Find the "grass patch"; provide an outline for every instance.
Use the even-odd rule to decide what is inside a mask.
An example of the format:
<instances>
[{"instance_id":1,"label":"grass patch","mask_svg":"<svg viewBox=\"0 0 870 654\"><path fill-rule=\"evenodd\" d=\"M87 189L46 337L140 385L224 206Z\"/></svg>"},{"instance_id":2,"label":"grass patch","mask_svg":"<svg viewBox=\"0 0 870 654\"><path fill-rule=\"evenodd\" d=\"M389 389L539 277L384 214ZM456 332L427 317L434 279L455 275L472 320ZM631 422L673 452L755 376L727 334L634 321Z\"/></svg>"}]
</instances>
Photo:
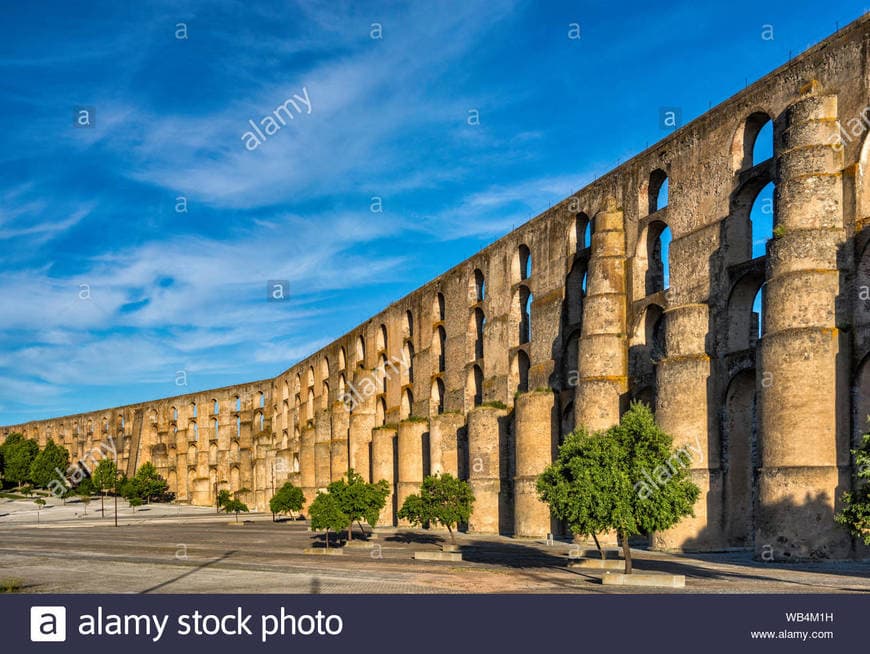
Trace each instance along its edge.
<instances>
[{"instance_id":1,"label":"grass patch","mask_svg":"<svg viewBox=\"0 0 870 654\"><path fill-rule=\"evenodd\" d=\"M11 499L30 499L23 495L14 493L4 492L0 492L0 498Z\"/></svg>"},{"instance_id":2,"label":"grass patch","mask_svg":"<svg viewBox=\"0 0 870 654\"><path fill-rule=\"evenodd\" d=\"M23 586L23 582L21 579L13 578L6 578L4 579L0 579L0 593L15 593L20 592Z\"/></svg>"},{"instance_id":3,"label":"grass patch","mask_svg":"<svg viewBox=\"0 0 870 654\"><path fill-rule=\"evenodd\" d=\"M500 401L485 401L480 406L493 408L503 410L507 410L508 408L506 404Z\"/></svg>"}]
</instances>

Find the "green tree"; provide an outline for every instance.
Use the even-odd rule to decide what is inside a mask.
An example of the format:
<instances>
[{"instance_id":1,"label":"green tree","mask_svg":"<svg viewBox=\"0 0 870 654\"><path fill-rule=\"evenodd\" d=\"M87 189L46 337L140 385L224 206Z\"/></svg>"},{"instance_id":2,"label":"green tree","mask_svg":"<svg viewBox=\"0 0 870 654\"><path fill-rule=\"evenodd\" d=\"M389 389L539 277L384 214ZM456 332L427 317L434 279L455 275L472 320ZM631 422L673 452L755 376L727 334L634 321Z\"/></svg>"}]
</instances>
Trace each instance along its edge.
<instances>
[{"instance_id":1,"label":"green tree","mask_svg":"<svg viewBox=\"0 0 870 654\"><path fill-rule=\"evenodd\" d=\"M138 498L146 502L159 501L165 498L168 492L168 483L157 471L151 462L146 462L139 469L134 476L128 483L124 484L122 494L128 500L134 497Z\"/></svg>"},{"instance_id":2,"label":"green tree","mask_svg":"<svg viewBox=\"0 0 870 654\"><path fill-rule=\"evenodd\" d=\"M841 497L843 508L835 517L836 522L844 527L855 537L863 540L866 545L870 545L870 433L864 435L861 446L853 451L857 472L857 484L855 490L844 492Z\"/></svg>"},{"instance_id":3,"label":"green tree","mask_svg":"<svg viewBox=\"0 0 870 654\"><path fill-rule=\"evenodd\" d=\"M327 488L329 494L335 497L341 512L350 519L347 527L348 541L352 541L352 521L357 521L364 534L361 520L365 519L368 524L374 527L390 493L390 487L387 481L381 480L376 483L368 483L357 473L353 469L349 469L346 477L331 483Z\"/></svg>"},{"instance_id":4,"label":"green tree","mask_svg":"<svg viewBox=\"0 0 870 654\"><path fill-rule=\"evenodd\" d=\"M19 485L30 481L30 468L39 451L38 443L33 439L26 439L20 434L11 434L3 444L4 468L4 479Z\"/></svg>"},{"instance_id":5,"label":"green tree","mask_svg":"<svg viewBox=\"0 0 870 654\"><path fill-rule=\"evenodd\" d=\"M346 528L351 524L351 520L347 515L343 513L336 497L328 493L318 493L309 508L310 525L313 530L326 529L326 547L329 548L329 534L330 530L340 532Z\"/></svg>"},{"instance_id":6,"label":"green tree","mask_svg":"<svg viewBox=\"0 0 870 654\"><path fill-rule=\"evenodd\" d=\"M231 499L223 504L224 510L228 513L235 513L235 519L238 523L238 516L240 512L249 512L249 507L244 503L237 499Z\"/></svg>"},{"instance_id":7,"label":"green tree","mask_svg":"<svg viewBox=\"0 0 870 654\"><path fill-rule=\"evenodd\" d=\"M304 495L301 489L288 481L280 488L270 500L269 504L272 514L290 513L292 515L301 510L304 505Z\"/></svg>"},{"instance_id":8,"label":"green tree","mask_svg":"<svg viewBox=\"0 0 870 654\"><path fill-rule=\"evenodd\" d=\"M468 483L446 473L439 476L429 476L424 479L419 495L413 494L407 497L397 516L416 525L422 525L430 522L439 524L447 528L453 545L456 545L454 528L468 521L473 509L474 497L472 489Z\"/></svg>"},{"instance_id":9,"label":"green tree","mask_svg":"<svg viewBox=\"0 0 870 654\"><path fill-rule=\"evenodd\" d=\"M65 472L69 466L69 454L65 447L56 445L53 440L49 438L44 449L35 456L30 467L30 478L34 485L40 488L50 488L54 492L66 484Z\"/></svg>"},{"instance_id":10,"label":"green tree","mask_svg":"<svg viewBox=\"0 0 870 654\"><path fill-rule=\"evenodd\" d=\"M540 476L537 483L538 494L555 516L566 521L573 533L588 536L614 530L623 547L626 573L632 572L629 536L668 529L679 522L682 517L693 514L693 506L701 491L690 479L688 469L692 458L687 448L674 451L671 437L658 427L650 410L644 403L633 403L618 425L600 433L590 434L581 428L569 435L559 450L557 458Z\"/></svg>"},{"instance_id":11,"label":"green tree","mask_svg":"<svg viewBox=\"0 0 870 654\"><path fill-rule=\"evenodd\" d=\"M217 501L216 499L218 511L225 506L227 502L229 502L233 499L231 494L229 490L223 489L218 492Z\"/></svg>"},{"instance_id":12,"label":"green tree","mask_svg":"<svg viewBox=\"0 0 870 654\"><path fill-rule=\"evenodd\" d=\"M101 516L105 517L104 500L107 493L115 488L117 473L117 467L114 460L107 458L102 458L93 471L91 475L91 480L96 490L100 493L101 505Z\"/></svg>"}]
</instances>

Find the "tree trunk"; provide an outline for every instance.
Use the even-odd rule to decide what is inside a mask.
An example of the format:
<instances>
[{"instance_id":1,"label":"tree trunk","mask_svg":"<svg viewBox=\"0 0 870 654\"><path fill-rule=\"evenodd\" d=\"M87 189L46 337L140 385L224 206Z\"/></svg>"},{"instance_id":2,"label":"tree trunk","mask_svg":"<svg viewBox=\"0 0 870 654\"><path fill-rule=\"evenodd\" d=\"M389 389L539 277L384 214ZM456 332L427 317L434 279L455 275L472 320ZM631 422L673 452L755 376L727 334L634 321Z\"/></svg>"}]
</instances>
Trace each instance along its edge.
<instances>
[{"instance_id":1,"label":"tree trunk","mask_svg":"<svg viewBox=\"0 0 870 654\"><path fill-rule=\"evenodd\" d=\"M105 513L104 504L104 499L105 495L104 492L101 492L101 518L104 518L104 511Z\"/></svg>"},{"instance_id":2,"label":"tree trunk","mask_svg":"<svg viewBox=\"0 0 870 654\"><path fill-rule=\"evenodd\" d=\"M597 538L597 535L593 533L592 536L597 549L598 549L600 555L602 560L606 560L606 555L599 542Z\"/></svg>"},{"instance_id":3,"label":"tree trunk","mask_svg":"<svg viewBox=\"0 0 870 654\"><path fill-rule=\"evenodd\" d=\"M326 549L329 549L329 530L327 527L326 531L325 538Z\"/></svg>"},{"instance_id":4,"label":"tree trunk","mask_svg":"<svg viewBox=\"0 0 870 654\"><path fill-rule=\"evenodd\" d=\"M451 544L455 546L456 544L454 533L450 525L447 525L448 531L450 535L451 540Z\"/></svg>"},{"instance_id":5,"label":"tree trunk","mask_svg":"<svg viewBox=\"0 0 870 654\"><path fill-rule=\"evenodd\" d=\"M625 563L625 574L632 574L632 563L629 543L627 535L623 532L618 532L617 534L622 543L624 555Z\"/></svg>"},{"instance_id":6,"label":"tree trunk","mask_svg":"<svg viewBox=\"0 0 870 654\"><path fill-rule=\"evenodd\" d=\"M366 536L364 528L360 520L357 521L359 527L360 527L362 535L365 537Z\"/></svg>"},{"instance_id":7,"label":"tree trunk","mask_svg":"<svg viewBox=\"0 0 870 654\"><path fill-rule=\"evenodd\" d=\"M352 522L348 525L347 532L348 538L348 542L352 542Z\"/></svg>"}]
</instances>

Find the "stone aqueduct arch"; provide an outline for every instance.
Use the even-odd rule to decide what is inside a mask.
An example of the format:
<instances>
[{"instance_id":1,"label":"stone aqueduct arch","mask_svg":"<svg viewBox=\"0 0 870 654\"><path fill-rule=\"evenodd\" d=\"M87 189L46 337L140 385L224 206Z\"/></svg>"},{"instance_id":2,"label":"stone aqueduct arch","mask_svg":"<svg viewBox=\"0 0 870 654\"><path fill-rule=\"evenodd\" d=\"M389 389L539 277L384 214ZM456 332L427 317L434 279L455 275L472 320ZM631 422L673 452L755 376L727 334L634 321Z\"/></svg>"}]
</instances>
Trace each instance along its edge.
<instances>
[{"instance_id":1,"label":"stone aqueduct arch","mask_svg":"<svg viewBox=\"0 0 870 654\"><path fill-rule=\"evenodd\" d=\"M656 548L704 550L748 546L784 558L849 556L857 546L831 522L837 496L854 482L849 449L861 436L863 415L870 413L870 289L870 201L870 89L858 72L869 66L870 20L856 22L517 229L273 379L84 414L0 428L0 433L58 439L80 458L114 438L124 469L152 460L182 501L211 505L218 489L250 488L247 500L263 511L274 488L288 479L302 487L308 499L352 466L366 478L388 479L393 493L380 522L394 525L396 507L431 472L449 472L471 481L478 499L470 529L537 537L560 529L534 494L534 478L551 459L560 439L577 423L596 430L615 424L631 400L647 401L678 447L692 447L691 475L702 490L694 516L668 532L650 535ZM760 188L775 183L774 237L766 243L766 255L753 259L750 208ZM753 161L754 141L767 120L773 120L773 158ZM659 261L664 228L672 234L669 262ZM667 201L658 198L667 179Z\"/></svg>"}]
</instances>

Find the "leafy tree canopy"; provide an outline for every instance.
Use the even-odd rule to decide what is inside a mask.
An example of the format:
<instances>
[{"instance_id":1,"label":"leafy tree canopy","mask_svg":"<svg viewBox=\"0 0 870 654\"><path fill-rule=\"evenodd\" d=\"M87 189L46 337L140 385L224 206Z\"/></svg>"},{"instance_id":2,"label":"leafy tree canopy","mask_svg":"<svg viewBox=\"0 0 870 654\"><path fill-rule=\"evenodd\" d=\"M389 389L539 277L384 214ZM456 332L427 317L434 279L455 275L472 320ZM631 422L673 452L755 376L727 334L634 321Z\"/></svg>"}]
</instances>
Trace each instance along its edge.
<instances>
[{"instance_id":1,"label":"leafy tree canopy","mask_svg":"<svg viewBox=\"0 0 870 654\"><path fill-rule=\"evenodd\" d=\"M288 513L300 511L304 504L304 498L303 491L288 481L280 488L270 500L269 504L271 512L275 514Z\"/></svg>"},{"instance_id":2,"label":"leafy tree canopy","mask_svg":"<svg viewBox=\"0 0 870 654\"><path fill-rule=\"evenodd\" d=\"M864 434L861 446L853 451L857 472L858 483L855 490L843 493L842 498L843 509L835 517L836 522L843 526L855 537L863 540L866 545L870 545L870 434Z\"/></svg>"},{"instance_id":3,"label":"leafy tree canopy","mask_svg":"<svg viewBox=\"0 0 870 654\"><path fill-rule=\"evenodd\" d=\"M653 414L645 404L635 402L623 416L620 424L600 433L590 434L581 428L568 436L559 450L557 458L539 477L537 487L540 498L548 505L555 516L566 521L574 533L589 536L616 530L624 547L627 573L632 571L628 538L633 535L668 529L679 522L682 517L693 514L693 506L701 491L690 479L689 468L695 451L691 446L674 451L671 438L656 425Z\"/></svg>"},{"instance_id":4,"label":"leafy tree canopy","mask_svg":"<svg viewBox=\"0 0 870 654\"><path fill-rule=\"evenodd\" d=\"M367 483L362 476L350 469L345 477L330 484L327 489L329 494L334 497L340 510L349 520L349 525L354 521L366 520L371 526L375 526L381 511L384 507L391 488L386 480L381 480L376 483ZM348 539L353 538L350 526L348 526Z\"/></svg>"},{"instance_id":5,"label":"leafy tree canopy","mask_svg":"<svg viewBox=\"0 0 870 654\"><path fill-rule=\"evenodd\" d=\"M143 501L159 501L168 499L168 483L157 471L151 462L147 462L143 464L132 478L122 486L122 495L127 499L137 498Z\"/></svg>"},{"instance_id":6,"label":"leafy tree canopy","mask_svg":"<svg viewBox=\"0 0 870 654\"><path fill-rule=\"evenodd\" d=\"M335 496L328 493L318 493L309 508L310 522L311 528L315 530L323 529L336 531L341 531L351 524L351 520L341 509L338 501Z\"/></svg>"},{"instance_id":7,"label":"leafy tree canopy","mask_svg":"<svg viewBox=\"0 0 870 654\"><path fill-rule=\"evenodd\" d=\"M31 465L39 452L39 447L37 441L33 439L26 439L20 434L11 434L3 444L4 471L4 479L17 484L21 484L30 481L30 471Z\"/></svg>"},{"instance_id":8,"label":"leafy tree canopy","mask_svg":"<svg viewBox=\"0 0 870 654\"><path fill-rule=\"evenodd\" d=\"M65 447L56 445L53 440L49 438L44 449L33 458L30 468L30 479L34 485L40 488L48 488L53 481L57 483L65 483L65 474L69 464L69 454Z\"/></svg>"},{"instance_id":9,"label":"leafy tree canopy","mask_svg":"<svg viewBox=\"0 0 870 654\"><path fill-rule=\"evenodd\" d=\"M106 492L115 488L117 472L117 467L114 460L107 458L102 458L91 474L91 478L95 488L101 492Z\"/></svg>"},{"instance_id":10,"label":"leafy tree canopy","mask_svg":"<svg viewBox=\"0 0 870 654\"><path fill-rule=\"evenodd\" d=\"M430 522L439 524L447 528L450 534L451 542L455 544L454 528L460 524L468 522L473 509L474 497L472 489L468 483L446 473L439 476L430 476L425 478L422 484L420 493L408 496L398 514L399 518L405 519L416 525L422 525Z\"/></svg>"}]
</instances>

